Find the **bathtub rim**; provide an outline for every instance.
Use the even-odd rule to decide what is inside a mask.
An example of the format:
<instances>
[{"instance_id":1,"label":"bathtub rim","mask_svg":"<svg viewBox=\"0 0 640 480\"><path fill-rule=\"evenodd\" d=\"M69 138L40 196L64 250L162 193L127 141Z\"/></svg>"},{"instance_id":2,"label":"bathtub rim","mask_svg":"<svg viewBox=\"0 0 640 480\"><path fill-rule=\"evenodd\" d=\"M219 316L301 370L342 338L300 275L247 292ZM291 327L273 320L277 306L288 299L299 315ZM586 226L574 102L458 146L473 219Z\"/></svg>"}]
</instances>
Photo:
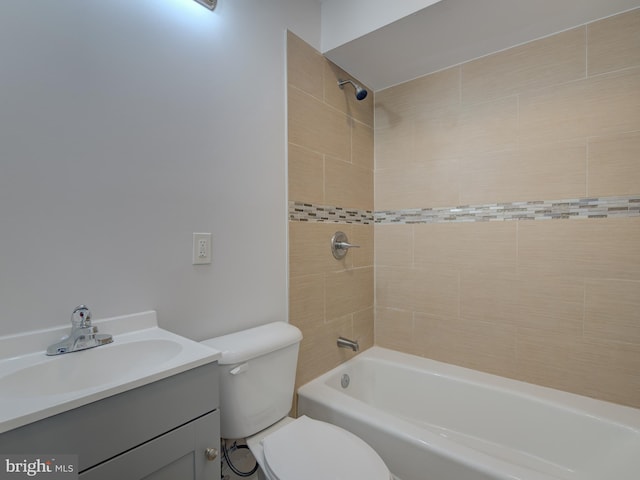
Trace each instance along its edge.
<instances>
[{"instance_id":1,"label":"bathtub rim","mask_svg":"<svg viewBox=\"0 0 640 480\"><path fill-rule=\"evenodd\" d=\"M640 435L640 409L628 406L522 381L431 359L393 350L378 346L374 346L299 387L296 393L307 390L313 384L324 384L337 373L341 373L356 362L371 359L384 362L388 364L402 364L404 368L422 371L426 370L440 376L477 386L493 388L500 392L511 394L519 397L534 398L544 404L559 407L578 414L588 415L593 418L615 424L620 427L630 429Z\"/></svg>"}]
</instances>

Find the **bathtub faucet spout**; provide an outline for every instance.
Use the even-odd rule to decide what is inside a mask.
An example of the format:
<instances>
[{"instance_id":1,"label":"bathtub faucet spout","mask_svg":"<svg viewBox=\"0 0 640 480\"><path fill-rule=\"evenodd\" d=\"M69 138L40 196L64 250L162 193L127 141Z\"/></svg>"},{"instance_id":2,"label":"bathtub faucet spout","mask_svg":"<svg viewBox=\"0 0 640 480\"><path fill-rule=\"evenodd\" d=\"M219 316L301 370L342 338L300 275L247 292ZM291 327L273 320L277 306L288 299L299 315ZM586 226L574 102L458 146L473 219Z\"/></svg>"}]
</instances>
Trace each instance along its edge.
<instances>
[{"instance_id":1,"label":"bathtub faucet spout","mask_svg":"<svg viewBox=\"0 0 640 480\"><path fill-rule=\"evenodd\" d=\"M359 351L359 345L357 340L353 340L347 339L343 337L339 337L337 341L337 346L341 348L349 348L353 350L355 352Z\"/></svg>"}]
</instances>

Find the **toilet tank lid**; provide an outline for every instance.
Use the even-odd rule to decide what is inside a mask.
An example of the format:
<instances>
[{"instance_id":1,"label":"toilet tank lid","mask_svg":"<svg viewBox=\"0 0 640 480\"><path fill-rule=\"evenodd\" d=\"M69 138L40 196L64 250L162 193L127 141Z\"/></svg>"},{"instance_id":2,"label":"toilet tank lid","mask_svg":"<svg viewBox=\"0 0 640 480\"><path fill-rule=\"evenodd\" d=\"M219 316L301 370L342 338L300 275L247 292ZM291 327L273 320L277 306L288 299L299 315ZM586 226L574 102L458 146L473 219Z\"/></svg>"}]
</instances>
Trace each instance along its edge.
<instances>
[{"instance_id":1,"label":"toilet tank lid","mask_svg":"<svg viewBox=\"0 0 640 480\"><path fill-rule=\"evenodd\" d=\"M227 364L234 364L244 362L300 342L302 338L302 334L298 328L285 322L275 322L226 335L209 339L201 342L222 352L218 363L222 365Z\"/></svg>"}]
</instances>

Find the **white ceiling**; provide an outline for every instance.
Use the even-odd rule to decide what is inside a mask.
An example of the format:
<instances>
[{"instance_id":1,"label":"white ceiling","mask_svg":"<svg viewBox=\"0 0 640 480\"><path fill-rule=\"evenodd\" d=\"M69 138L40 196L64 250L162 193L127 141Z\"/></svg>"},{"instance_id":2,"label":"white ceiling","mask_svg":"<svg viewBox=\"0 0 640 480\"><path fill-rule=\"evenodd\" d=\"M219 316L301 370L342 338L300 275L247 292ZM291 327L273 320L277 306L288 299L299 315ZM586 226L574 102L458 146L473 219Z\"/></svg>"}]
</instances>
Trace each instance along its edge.
<instances>
[{"instance_id":1,"label":"white ceiling","mask_svg":"<svg viewBox=\"0 0 640 480\"><path fill-rule=\"evenodd\" d=\"M640 0L443 0L415 13L324 53L328 58L375 91L495 52L624 11L640 7Z\"/></svg>"},{"instance_id":2,"label":"white ceiling","mask_svg":"<svg viewBox=\"0 0 640 480\"><path fill-rule=\"evenodd\" d=\"M403 0L399 1L379 0L321 0L321 45L322 51L327 51L342 45L398 20L410 15L442 0Z\"/></svg>"}]
</instances>

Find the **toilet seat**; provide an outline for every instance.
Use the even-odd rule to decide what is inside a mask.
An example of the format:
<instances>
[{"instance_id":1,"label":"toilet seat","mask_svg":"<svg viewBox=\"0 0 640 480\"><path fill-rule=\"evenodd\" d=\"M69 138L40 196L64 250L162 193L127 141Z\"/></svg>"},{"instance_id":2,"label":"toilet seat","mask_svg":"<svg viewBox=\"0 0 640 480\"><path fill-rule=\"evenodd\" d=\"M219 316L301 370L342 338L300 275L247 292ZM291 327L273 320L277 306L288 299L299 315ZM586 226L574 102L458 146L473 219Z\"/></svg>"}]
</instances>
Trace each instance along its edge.
<instances>
[{"instance_id":1,"label":"toilet seat","mask_svg":"<svg viewBox=\"0 0 640 480\"><path fill-rule=\"evenodd\" d=\"M264 468L269 476L274 480L389 480L390 474L385 464L375 451L360 438L343 429L327 423L318 421L302 416L262 439L264 451Z\"/></svg>"}]
</instances>

